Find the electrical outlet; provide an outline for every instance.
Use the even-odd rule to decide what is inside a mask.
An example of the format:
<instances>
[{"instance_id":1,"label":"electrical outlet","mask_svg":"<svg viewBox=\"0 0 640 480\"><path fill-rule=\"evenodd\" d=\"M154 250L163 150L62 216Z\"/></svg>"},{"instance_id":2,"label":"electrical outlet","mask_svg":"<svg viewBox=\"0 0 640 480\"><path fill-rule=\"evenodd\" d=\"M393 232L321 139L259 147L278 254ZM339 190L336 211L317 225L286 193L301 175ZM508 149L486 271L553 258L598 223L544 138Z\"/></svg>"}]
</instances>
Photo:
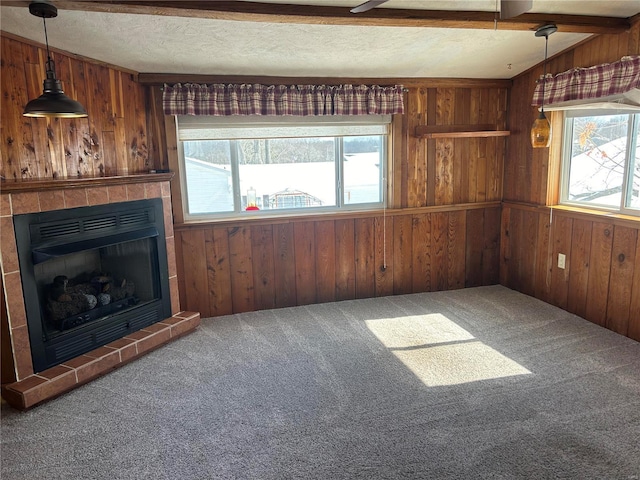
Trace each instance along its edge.
<instances>
[{"instance_id":1,"label":"electrical outlet","mask_svg":"<svg viewBox=\"0 0 640 480\"><path fill-rule=\"evenodd\" d=\"M566 255L561 253L559 253L558 256L558 268L563 269L565 269Z\"/></svg>"}]
</instances>

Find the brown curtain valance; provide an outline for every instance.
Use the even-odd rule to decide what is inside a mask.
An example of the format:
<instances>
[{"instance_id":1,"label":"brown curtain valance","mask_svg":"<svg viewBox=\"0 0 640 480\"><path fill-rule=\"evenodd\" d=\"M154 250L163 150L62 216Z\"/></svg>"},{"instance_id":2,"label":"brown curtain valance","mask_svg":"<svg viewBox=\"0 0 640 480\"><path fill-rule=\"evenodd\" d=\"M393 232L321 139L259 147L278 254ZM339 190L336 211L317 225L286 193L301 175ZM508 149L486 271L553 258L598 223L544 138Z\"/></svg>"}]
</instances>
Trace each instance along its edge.
<instances>
[{"instance_id":1,"label":"brown curtain valance","mask_svg":"<svg viewBox=\"0 0 640 480\"><path fill-rule=\"evenodd\" d=\"M305 116L347 115L386 115L404 113L403 86L388 87L361 85L318 86L312 85L206 84L189 84L165 85L163 91L163 103L164 113L170 115L201 115L224 116L238 115Z\"/></svg>"}]
</instances>

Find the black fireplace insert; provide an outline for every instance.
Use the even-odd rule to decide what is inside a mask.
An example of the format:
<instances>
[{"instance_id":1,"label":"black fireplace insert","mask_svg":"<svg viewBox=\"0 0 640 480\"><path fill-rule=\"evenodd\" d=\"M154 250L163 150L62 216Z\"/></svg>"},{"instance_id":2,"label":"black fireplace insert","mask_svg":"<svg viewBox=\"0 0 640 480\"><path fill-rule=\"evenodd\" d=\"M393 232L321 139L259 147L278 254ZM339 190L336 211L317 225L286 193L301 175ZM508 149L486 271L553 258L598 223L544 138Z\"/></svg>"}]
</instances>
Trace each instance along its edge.
<instances>
[{"instance_id":1,"label":"black fireplace insert","mask_svg":"<svg viewBox=\"0 0 640 480\"><path fill-rule=\"evenodd\" d=\"M13 216L34 370L38 372L80 355L171 316L171 311L162 199L149 199L136 201Z\"/></svg>"}]
</instances>

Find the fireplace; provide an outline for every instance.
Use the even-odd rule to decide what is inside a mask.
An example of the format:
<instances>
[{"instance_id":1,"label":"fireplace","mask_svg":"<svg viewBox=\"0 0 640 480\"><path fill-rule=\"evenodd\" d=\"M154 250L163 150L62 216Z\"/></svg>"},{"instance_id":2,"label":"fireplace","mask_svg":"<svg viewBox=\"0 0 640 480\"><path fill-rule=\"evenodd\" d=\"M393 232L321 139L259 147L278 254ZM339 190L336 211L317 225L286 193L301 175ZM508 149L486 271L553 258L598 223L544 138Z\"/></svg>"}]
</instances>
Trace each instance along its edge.
<instances>
[{"instance_id":1,"label":"fireplace","mask_svg":"<svg viewBox=\"0 0 640 480\"><path fill-rule=\"evenodd\" d=\"M0 267L1 271L0 322L2 398L17 409L28 409L80 386L195 330L200 322L200 313L181 311L180 305L171 204L170 181L174 175L170 173L129 175L124 177L70 178L51 180L3 181L0 191Z\"/></svg>"},{"instance_id":2,"label":"fireplace","mask_svg":"<svg viewBox=\"0 0 640 480\"><path fill-rule=\"evenodd\" d=\"M134 201L19 215L13 216L34 372L40 372L171 316L166 249L161 199L147 199Z\"/></svg>"}]
</instances>

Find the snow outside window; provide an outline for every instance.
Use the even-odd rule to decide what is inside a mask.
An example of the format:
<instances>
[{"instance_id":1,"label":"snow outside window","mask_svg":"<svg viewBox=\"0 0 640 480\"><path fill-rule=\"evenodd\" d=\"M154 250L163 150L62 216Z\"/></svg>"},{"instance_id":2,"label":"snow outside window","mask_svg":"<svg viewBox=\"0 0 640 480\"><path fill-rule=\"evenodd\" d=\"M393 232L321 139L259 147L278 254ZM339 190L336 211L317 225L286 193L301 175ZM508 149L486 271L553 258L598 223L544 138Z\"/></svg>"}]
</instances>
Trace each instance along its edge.
<instances>
[{"instance_id":1,"label":"snow outside window","mask_svg":"<svg viewBox=\"0 0 640 480\"><path fill-rule=\"evenodd\" d=\"M577 111L565 113L563 165L563 174L561 188L561 203L616 211L634 215L640 215L640 149L639 132L640 114L609 111Z\"/></svg>"}]
</instances>

